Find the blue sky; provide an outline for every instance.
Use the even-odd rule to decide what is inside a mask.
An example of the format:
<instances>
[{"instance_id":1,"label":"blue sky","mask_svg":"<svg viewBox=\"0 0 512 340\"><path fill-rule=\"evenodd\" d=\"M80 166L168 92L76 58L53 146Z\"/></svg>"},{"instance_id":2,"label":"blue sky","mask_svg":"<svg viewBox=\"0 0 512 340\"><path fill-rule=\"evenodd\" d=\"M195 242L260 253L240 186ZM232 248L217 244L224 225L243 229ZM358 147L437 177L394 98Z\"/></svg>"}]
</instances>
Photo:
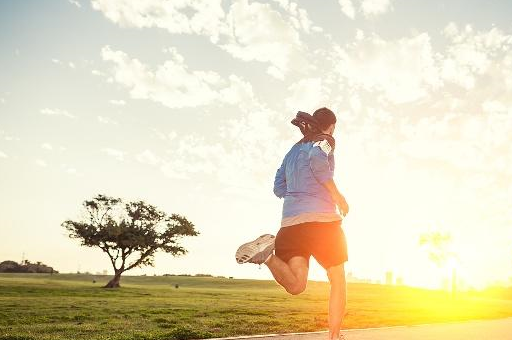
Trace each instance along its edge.
<instances>
[{"instance_id":1,"label":"blue sky","mask_svg":"<svg viewBox=\"0 0 512 340\"><path fill-rule=\"evenodd\" d=\"M239 244L267 232L278 232L282 202L272 195L273 176L286 151L300 136L289 122L297 110L312 111L325 105L338 113L336 177L352 208L344 224L349 244L349 268L356 276L382 279L389 269L412 285L437 287L449 269L436 267L418 245L419 235L432 230L451 234L462 279L467 286L509 282L512 272L512 99L512 5L506 1L449 1L336 0L322 2L302 1L183 1L183 7L167 1L62 1L1 1L0 6L0 214L0 259L20 259L23 251L29 259L41 260L63 271L88 270L94 272L109 268L107 258L98 250L82 248L66 236L59 223L79 215L81 202L101 193L126 199L142 199L170 213L183 213L195 223L202 236L184 242L191 252L180 259L158 254L155 268L138 269L132 273L203 273L240 277L271 278L267 270L235 264L234 253ZM316 263L312 268L312 279L326 279Z\"/></svg>"}]
</instances>

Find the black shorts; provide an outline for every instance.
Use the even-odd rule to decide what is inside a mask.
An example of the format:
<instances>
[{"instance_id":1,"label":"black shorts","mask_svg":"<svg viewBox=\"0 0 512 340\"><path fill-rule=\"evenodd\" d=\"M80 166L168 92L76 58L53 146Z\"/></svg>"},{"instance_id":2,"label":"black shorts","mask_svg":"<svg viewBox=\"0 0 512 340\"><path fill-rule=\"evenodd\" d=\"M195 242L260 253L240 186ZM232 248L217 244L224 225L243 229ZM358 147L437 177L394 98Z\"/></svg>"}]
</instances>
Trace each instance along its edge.
<instances>
[{"instance_id":1,"label":"black shorts","mask_svg":"<svg viewBox=\"0 0 512 340\"><path fill-rule=\"evenodd\" d=\"M348 261L347 245L344 232L341 226L341 221L335 221L333 222L307 222L285 227L281 227L276 236L275 243L275 255L285 262L288 262L293 256L300 256L306 258L309 266L309 259L311 255L315 258L320 265L325 269Z\"/></svg>"}]
</instances>

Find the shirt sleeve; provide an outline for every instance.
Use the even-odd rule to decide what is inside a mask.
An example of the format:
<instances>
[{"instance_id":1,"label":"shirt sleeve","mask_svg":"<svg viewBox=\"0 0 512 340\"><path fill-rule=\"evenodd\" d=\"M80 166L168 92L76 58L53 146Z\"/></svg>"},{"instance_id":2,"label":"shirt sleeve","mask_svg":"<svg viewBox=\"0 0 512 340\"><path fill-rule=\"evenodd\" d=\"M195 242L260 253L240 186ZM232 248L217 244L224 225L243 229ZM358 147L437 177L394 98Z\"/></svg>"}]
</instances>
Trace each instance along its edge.
<instances>
[{"instance_id":1,"label":"shirt sleeve","mask_svg":"<svg viewBox=\"0 0 512 340\"><path fill-rule=\"evenodd\" d=\"M333 154L329 155L324 151L322 150L320 146L316 145L311 148L309 153L310 159L310 167L315 178L320 184L322 184L331 179L333 179L334 171L334 167L329 163L329 158L331 158L331 161L334 161Z\"/></svg>"},{"instance_id":2,"label":"shirt sleeve","mask_svg":"<svg viewBox=\"0 0 512 340\"><path fill-rule=\"evenodd\" d=\"M278 198L282 198L285 196L286 192L286 188L285 165L284 160L283 162L277 171L275 176L273 192Z\"/></svg>"}]
</instances>

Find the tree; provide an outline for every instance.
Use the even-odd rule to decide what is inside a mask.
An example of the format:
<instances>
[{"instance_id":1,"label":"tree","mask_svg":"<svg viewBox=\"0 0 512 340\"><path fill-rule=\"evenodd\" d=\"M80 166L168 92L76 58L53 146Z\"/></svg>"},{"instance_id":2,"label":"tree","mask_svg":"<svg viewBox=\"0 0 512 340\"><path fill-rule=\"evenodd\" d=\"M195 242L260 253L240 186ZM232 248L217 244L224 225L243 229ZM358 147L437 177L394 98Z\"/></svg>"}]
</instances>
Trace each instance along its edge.
<instances>
[{"instance_id":1,"label":"tree","mask_svg":"<svg viewBox=\"0 0 512 340\"><path fill-rule=\"evenodd\" d=\"M108 288L115 288L120 287L120 280L123 273L136 267L153 266L155 253L160 250L175 256L183 255L188 251L177 243L184 236L196 236L200 234L194 229L194 225L183 216L176 214L169 216L152 205L139 201L125 203L119 198L114 198L99 194L91 200L87 200L82 204L85 208L85 216L79 221L66 220L61 224L69 233L69 237L81 240L81 245L92 247L98 247L108 255L114 269L114 277L103 287Z\"/></svg>"},{"instance_id":2,"label":"tree","mask_svg":"<svg viewBox=\"0 0 512 340\"><path fill-rule=\"evenodd\" d=\"M420 235L419 242L420 246L424 246L427 250L429 259L439 267L443 267L447 263L449 259L453 254L448 248L452 241L451 235L447 233L445 234L438 232L428 232Z\"/></svg>"},{"instance_id":3,"label":"tree","mask_svg":"<svg viewBox=\"0 0 512 340\"><path fill-rule=\"evenodd\" d=\"M457 254L452 249L453 241L451 236L449 233L433 232L426 232L428 233L421 234L419 240L419 244L426 249L429 258L434 264L440 268L446 267L446 264L451 264L452 278L451 277L452 285L452 294L455 294L456 288L456 269L455 262L457 262L458 258Z\"/></svg>"}]
</instances>

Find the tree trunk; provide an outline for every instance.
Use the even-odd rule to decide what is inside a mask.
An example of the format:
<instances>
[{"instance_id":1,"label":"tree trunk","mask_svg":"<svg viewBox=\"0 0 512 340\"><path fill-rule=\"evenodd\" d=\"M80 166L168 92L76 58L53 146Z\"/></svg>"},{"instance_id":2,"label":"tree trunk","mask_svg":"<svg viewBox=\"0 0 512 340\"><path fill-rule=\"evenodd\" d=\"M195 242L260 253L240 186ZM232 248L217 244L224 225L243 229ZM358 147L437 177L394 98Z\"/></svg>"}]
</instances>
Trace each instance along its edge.
<instances>
[{"instance_id":1,"label":"tree trunk","mask_svg":"<svg viewBox=\"0 0 512 340\"><path fill-rule=\"evenodd\" d=\"M116 270L114 277L102 288L119 288L120 286L120 281L122 272L121 271L117 272Z\"/></svg>"}]
</instances>

